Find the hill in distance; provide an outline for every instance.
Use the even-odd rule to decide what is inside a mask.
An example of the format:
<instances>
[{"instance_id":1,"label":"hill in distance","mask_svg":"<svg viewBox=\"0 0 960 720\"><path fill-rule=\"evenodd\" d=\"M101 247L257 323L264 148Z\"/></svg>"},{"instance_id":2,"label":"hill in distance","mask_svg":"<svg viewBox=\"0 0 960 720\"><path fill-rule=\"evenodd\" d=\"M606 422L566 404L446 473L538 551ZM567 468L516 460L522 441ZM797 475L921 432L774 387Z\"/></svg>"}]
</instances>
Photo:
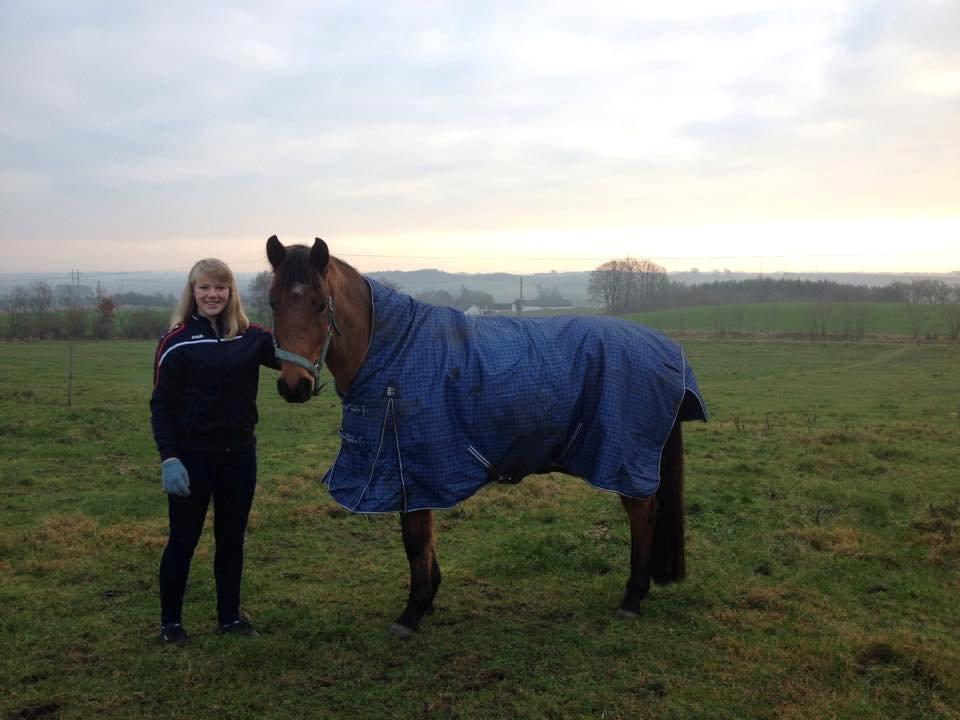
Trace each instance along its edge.
<instances>
[{"instance_id":1,"label":"hill in distance","mask_svg":"<svg viewBox=\"0 0 960 720\"><path fill-rule=\"evenodd\" d=\"M390 282L406 293L416 295L424 292L445 290L456 296L461 287L488 293L498 302L511 302L521 296L529 302L542 293L550 294L555 290L576 306L590 305L587 290L591 271L542 273L522 275L507 273L452 273L436 269L410 271L368 271L369 276ZM185 273L139 272L82 272L79 285L93 288L99 282L108 294L134 292L145 294L179 295L185 280ZM794 280L822 280L854 285L883 286L898 282L909 282L916 279L938 279L953 284L960 284L960 270L949 273L767 273L768 278ZM64 272L52 273L36 272L32 273L0 273L0 296L6 296L18 285L29 287L36 280L45 281L53 287L71 284L70 274ZM672 282L695 284L752 279L758 274L727 271L692 272L686 271L667 274ZM237 272L237 281L243 294L256 273Z\"/></svg>"}]
</instances>

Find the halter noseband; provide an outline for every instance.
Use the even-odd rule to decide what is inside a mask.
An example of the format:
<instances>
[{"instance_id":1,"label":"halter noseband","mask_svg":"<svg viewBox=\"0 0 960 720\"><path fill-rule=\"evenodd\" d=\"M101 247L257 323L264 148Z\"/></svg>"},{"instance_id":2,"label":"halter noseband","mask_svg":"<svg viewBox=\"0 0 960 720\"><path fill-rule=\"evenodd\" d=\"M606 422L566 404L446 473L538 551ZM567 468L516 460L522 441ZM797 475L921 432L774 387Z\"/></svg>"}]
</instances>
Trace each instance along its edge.
<instances>
[{"instance_id":1,"label":"halter noseband","mask_svg":"<svg viewBox=\"0 0 960 720\"><path fill-rule=\"evenodd\" d=\"M328 300L327 307L328 329L318 361L314 364L304 357L280 348L274 335L275 357L282 362L288 362L303 368L313 376L315 386L312 396L319 395L326 383L320 383L320 375L331 343L332 335L343 336L336 323L335 316L335 307L332 295Z\"/></svg>"}]
</instances>

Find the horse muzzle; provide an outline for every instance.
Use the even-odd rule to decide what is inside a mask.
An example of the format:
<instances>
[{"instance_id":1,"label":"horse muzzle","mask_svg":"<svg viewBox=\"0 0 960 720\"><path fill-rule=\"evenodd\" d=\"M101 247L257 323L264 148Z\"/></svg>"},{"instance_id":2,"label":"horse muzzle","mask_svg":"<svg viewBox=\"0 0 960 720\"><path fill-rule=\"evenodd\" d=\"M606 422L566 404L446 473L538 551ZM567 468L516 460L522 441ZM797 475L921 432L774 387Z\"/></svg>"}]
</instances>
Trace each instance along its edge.
<instances>
[{"instance_id":1,"label":"horse muzzle","mask_svg":"<svg viewBox=\"0 0 960 720\"><path fill-rule=\"evenodd\" d=\"M282 377L277 380L277 389L280 396L290 403L303 403L309 400L314 394L314 384L310 379L300 376L294 387L290 387Z\"/></svg>"}]
</instances>

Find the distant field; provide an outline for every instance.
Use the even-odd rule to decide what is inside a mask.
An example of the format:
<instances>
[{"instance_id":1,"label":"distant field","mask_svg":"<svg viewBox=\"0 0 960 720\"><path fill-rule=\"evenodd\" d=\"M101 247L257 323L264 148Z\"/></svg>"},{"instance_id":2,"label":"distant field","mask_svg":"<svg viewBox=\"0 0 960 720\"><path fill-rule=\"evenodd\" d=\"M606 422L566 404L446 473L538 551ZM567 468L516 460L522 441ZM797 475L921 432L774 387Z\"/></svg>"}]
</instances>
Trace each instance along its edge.
<instances>
[{"instance_id":1,"label":"distant field","mask_svg":"<svg viewBox=\"0 0 960 720\"><path fill-rule=\"evenodd\" d=\"M628 315L627 318L667 332L728 335L733 334L761 334L817 336L859 339L866 337L902 337L922 339L954 339L947 312L954 314L953 328L960 328L960 306L912 305L900 303L760 303L669 309ZM168 326L170 309L149 309L129 308L118 311L112 326L112 337L131 339L157 338ZM72 331L63 311L52 314L49 323L61 329L52 336L68 338L83 333L85 337L92 337L97 332L94 311L88 311L78 331ZM8 313L0 312L0 338L8 338L10 334ZM251 312L251 320L269 325L270 316ZM573 308L570 312L599 314L599 309ZM554 314L548 311L533 311L526 315L539 316Z\"/></svg>"},{"instance_id":2,"label":"distant field","mask_svg":"<svg viewBox=\"0 0 960 720\"><path fill-rule=\"evenodd\" d=\"M264 372L261 388L260 479L248 540L243 606L262 633L256 640L219 637L213 630L212 541L205 536L194 562L184 619L194 641L184 649L161 648L156 641L156 571L167 524L148 418L153 342L87 342L74 345L71 403L68 407L66 342L0 343L0 688L0 718L581 718L957 718L960 713L960 500L956 467L960 442L960 347L947 343L821 342L696 336L683 340L712 414L710 423L686 425L689 578L679 585L654 589L638 621L613 620L630 557L625 519L615 499L561 474L529 478L517 486L487 488L455 510L439 513L438 551L444 574L436 611L410 642L395 641L385 631L406 598L407 570L396 517L353 517L333 504L316 480L336 452L339 403L332 393L294 407L277 398L272 373Z\"/></svg>"},{"instance_id":3,"label":"distant field","mask_svg":"<svg viewBox=\"0 0 960 720\"><path fill-rule=\"evenodd\" d=\"M895 303L829 303L821 305L813 303L760 303L752 304L670 309L636 314L629 317L652 327L667 331L728 334L745 333L761 333L855 337L860 336L900 336L922 338L948 338L951 330L942 306ZM954 312L960 312L960 308L950 308Z\"/></svg>"}]
</instances>

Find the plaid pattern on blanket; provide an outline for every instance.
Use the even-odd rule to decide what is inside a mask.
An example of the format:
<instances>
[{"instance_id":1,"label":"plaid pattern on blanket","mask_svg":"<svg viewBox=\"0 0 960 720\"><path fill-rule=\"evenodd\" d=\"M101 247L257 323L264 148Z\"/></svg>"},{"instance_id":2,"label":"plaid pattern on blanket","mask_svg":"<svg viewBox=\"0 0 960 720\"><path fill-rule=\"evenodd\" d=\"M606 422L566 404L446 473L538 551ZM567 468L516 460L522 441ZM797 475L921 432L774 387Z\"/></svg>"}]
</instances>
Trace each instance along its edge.
<instances>
[{"instance_id":1,"label":"plaid pattern on blanket","mask_svg":"<svg viewBox=\"0 0 960 720\"><path fill-rule=\"evenodd\" d=\"M324 479L334 500L352 512L371 513L452 507L489 482L517 482L527 475L555 470L577 475L598 488L642 499L657 491L661 453L675 420L706 419L706 409L680 346L660 334L633 323L609 318L563 317L550 318L468 317L459 311L424 304L366 278L372 292L374 323L368 355L342 400L341 449Z\"/></svg>"}]
</instances>

